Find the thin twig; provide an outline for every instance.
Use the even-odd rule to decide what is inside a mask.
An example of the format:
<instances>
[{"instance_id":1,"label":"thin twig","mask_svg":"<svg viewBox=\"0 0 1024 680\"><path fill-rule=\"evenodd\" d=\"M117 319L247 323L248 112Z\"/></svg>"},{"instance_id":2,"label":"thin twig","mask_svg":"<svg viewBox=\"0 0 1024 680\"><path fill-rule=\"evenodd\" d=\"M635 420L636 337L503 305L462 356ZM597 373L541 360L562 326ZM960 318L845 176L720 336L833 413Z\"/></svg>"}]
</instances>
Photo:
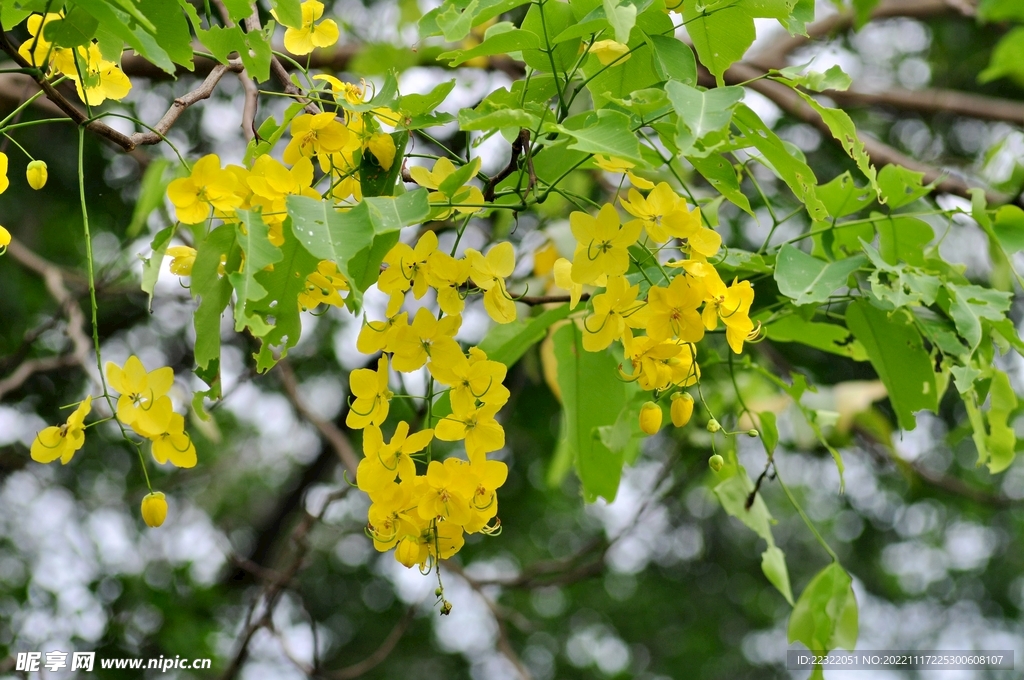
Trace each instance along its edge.
<instances>
[{"instance_id":1,"label":"thin twig","mask_svg":"<svg viewBox=\"0 0 1024 680\"><path fill-rule=\"evenodd\" d=\"M510 159L506 167L490 178L484 190L483 195L485 202L493 202L494 198L495 189L500 182L509 176L519 168L518 162L520 156L529 145L530 139L530 131L524 128L520 130L518 136L512 143ZM528 190L532 187L532 183Z\"/></svg>"},{"instance_id":2,"label":"thin twig","mask_svg":"<svg viewBox=\"0 0 1024 680\"><path fill-rule=\"evenodd\" d=\"M416 605L409 607L377 649L366 658L352 665L337 670L324 673L323 676L332 680L350 680L362 676L379 665L390 655L404 635L415 616Z\"/></svg>"}]
</instances>

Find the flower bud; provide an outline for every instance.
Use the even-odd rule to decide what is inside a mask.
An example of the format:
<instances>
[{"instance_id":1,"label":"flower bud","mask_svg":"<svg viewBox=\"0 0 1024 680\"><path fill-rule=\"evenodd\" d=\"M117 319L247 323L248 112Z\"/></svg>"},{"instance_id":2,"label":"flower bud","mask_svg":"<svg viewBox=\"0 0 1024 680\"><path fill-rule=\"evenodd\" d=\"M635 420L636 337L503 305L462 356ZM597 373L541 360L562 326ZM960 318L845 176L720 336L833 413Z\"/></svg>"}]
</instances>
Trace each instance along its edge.
<instances>
[{"instance_id":1,"label":"flower bud","mask_svg":"<svg viewBox=\"0 0 1024 680\"><path fill-rule=\"evenodd\" d=\"M146 524L150 527L159 527L164 523L168 510L168 508L165 496L162 492L151 492L144 497L141 506L141 514Z\"/></svg>"},{"instance_id":2,"label":"flower bud","mask_svg":"<svg viewBox=\"0 0 1024 680\"><path fill-rule=\"evenodd\" d=\"M709 458L709 466L711 470L717 473L723 468L725 462L723 457L719 454L715 454Z\"/></svg>"},{"instance_id":3,"label":"flower bud","mask_svg":"<svg viewBox=\"0 0 1024 680\"><path fill-rule=\"evenodd\" d=\"M48 174L47 166L45 162L40 160L33 160L27 165L26 172L26 176L28 183L33 189L38 190L43 188L47 182Z\"/></svg>"},{"instance_id":4,"label":"flower bud","mask_svg":"<svg viewBox=\"0 0 1024 680\"><path fill-rule=\"evenodd\" d=\"M440 614L443 616L449 615L451 612L453 607L451 603L447 600L443 600L440 609Z\"/></svg>"},{"instance_id":5,"label":"flower bud","mask_svg":"<svg viewBox=\"0 0 1024 680\"><path fill-rule=\"evenodd\" d=\"M759 437L759 433L757 429L749 429L747 433L748 437L754 438Z\"/></svg>"},{"instance_id":6,"label":"flower bud","mask_svg":"<svg viewBox=\"0 0 1024 680\"><path fill-rule=\"evenodd\" d=\"M660 430L663 416L661 408L655 402L647 401L641 408L639 417L640 427L645 434L651 435L655 434Z\"/></svg>"},{"instance_id":7,"label":"flower bud","mask_svg":"<svg viewBox=\"0 0 1024 680\"><path fill-rule=\"evenodd\" d=\"M694 399L689 393L676 393L672 395L670 414L674 427L682 427L686 425L691 418L694 407Z\"/></svg>"},{"instance_id":8,"label":"flower bud","mask_svg":"<svg viewBox=\"0 0 1024 680\"><path fill-rule=\"evenodd\" d=\"M712 433L716 433L722 429L720 423L716 419L712 418L707 424L706 429Z\"/></svg>"},{"instance_id":9,"label":"flower bud","mask_svg":"<svg viewBox=\"0 0 1024 680\"><path fill-rule=\"evenodd\" d=\"M6 229L0 225L0 250L6 249L6 248L10 243L12 238L10 232Z\"/></svg>"}]
</instances>

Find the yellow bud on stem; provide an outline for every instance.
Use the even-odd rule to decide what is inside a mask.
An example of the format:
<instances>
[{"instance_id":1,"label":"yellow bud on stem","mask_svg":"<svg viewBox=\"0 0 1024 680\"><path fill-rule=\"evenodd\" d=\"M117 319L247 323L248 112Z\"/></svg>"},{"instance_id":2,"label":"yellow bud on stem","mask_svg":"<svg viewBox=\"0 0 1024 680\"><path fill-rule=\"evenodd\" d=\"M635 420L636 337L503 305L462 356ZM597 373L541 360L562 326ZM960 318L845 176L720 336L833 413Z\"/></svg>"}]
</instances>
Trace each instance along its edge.
<instances>
[{"instance_id":1,"label":"yellow bud on stem","mask_svg":"<svg viewBox=\"0 0 1024 680\"><path fill-rule=\"evenodd\" d=\"M661 408L655 402L647 401L641 408L639 417L640 427L645 434L651 435L655 434L660 430L663 416Z\"/></svg>"},{"instance_id":2,"label":"yellow bud on stem","mask_svg":"<svg viewBox=\"0 0 1024 680\"><path fill-rule=\"evenodd\" d=\"M162 525L166 518L168 508L165 496L162 492L151 492L144 497L141 506L141 513L144 520L147 525L154 528Z\"/></svg>"},{"instance_id":3,"label":"yellow bud on stem","mask_svg":"<svg viewBox=\"0 0 1024 680\"><path fill-rule=\"evenodd\" d=\"M44 161L36 160L32 160L28 165L26 169L26 176L28 183L33 189L38 190L42 189L46 184L48 177L47 165Z\"/></svg>"},{"instance_id":4,"label":"yellow bud on stem","mask_svg":"<svg viewBox=\"0 0 1024 680\"><path fill-rule=\"evenodd\" d=\"M671 405L670 414L674 427L682 427L686 425L691 418L694 407L694 399L689 393L674 393L671 398Z\"/></svg>"},{"instance_id":5,"label":"yellow bud on stem","mask_svg":"<svg viewBox=\"0 0 1024 680\"><path fill-rule=\"evenodd\" d=\"M723 457L719 454L715 454L709 458L709 467L716 473L720 471L723 467L725 462Z\"/></svg>"}]
</instances>

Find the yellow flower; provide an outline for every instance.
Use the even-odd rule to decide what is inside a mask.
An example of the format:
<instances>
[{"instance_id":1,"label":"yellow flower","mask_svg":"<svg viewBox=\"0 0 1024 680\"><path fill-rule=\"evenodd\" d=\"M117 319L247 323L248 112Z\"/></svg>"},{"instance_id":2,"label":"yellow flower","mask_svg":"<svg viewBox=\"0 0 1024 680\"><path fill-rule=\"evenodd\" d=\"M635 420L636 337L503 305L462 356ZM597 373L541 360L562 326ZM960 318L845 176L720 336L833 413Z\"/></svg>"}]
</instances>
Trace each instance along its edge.
<instances>
[{"instance_id":1,"label":"yellow flower","mask_svg":"<svg viewBox=\"0 0 1024 680\"><path fill-rule=\"evenodd\" d=\"M498 509L496 490L504 484L508 475L508 466L501 461L485 460L478 457L471 461L469 468L469 476L471 483L472 494L470 500L471 519L465 524L464 528L467 533L477 533L487 525L490 519L496 516Z\"/></svg>"},{"instance_id":2,"label":"yellow flower","mask_svg":"<svg viewBox=\"0 0 1024 680\"><path fill-rule=\"evenodd\" d=\"M421 488L425 480L416 477L414 473L412 478L406 479L400 484L391 481L375 491L367 492L373 502L368 511L368 519L367 532L373 540L375 549L383 552L395 547L400 540L410 536L416 538L427 528L428 523L421 520L416 510L415 489ZM362 481L357 473L357 480Z\"/></svg>"},{"instance_id":3,"label":"yellow flower","mask_svg":"<svg viewBox=\"0 0 1024 680\"><path fill-rule=\"evenodd\" d=\"M184 429L184 416L173 412L170 419L167 431L152 439L152 454L157 463L164 464L168 462L179 468L193 468L197 462L196 449L191 439Z\"/></svg>"},{"instance_id":4,"label":"yellow flower","mask_svg":"<svg viewBox=\"0 0 1024 680\"><path fill-rule=\"evenodd\" d=\"M4 227L0 226L0 255L2 255L10 244L12 239L10 232Z\"/></svg>"},{"instance_id":5,"label":"yellow flower","mask_svg":"<svg viewBox=\"0 0 1024 680\"><path fill-rule=\"evenodd\" d=\"M320 304L326 304L339 307L345 306L340 292L349 290L349 285L343 274L338 271L337 266L333 261L323 260L318 265L317 270L308 276L306 282L306 289L298 296L299 310L306 311L314 309Z\"/></svg>"},{"instance_id":6,"label":"yellow flower","mask_svg":"<svg viewBox=\"0 0 1024 680\"><path fill-rule=\"evenodd\" d=\"M605 291L592 299L593 311L584 321L583 345L586 350L592 352L600 351L622 337L627 328L644 328L647 322L648 314L646 305L641 301L637 301L639 285L630 286L627 279L623 276L609 277Z\"/></svg>"},{"instance_id":7,"label":"yellow flower","mask_svg":"<svg viewBox=\"0 0 1024 680\"><path fill-rule=\"evenodd\" d=\"M164 522L167 514L168 508L165 496L162 492L151 492L144 497L141 506L141 513L145 522L149 527L154 528L161 526Z\"/></svg>"},{"instance_id":8,"label":"yellow flower","mask_svg":"<svg viewBox=\"0 0 1024 680\"><path fill-rule=\"evenodd\" d=\"M31 446L30 453L33 460L40 463L49 463L60 458L62 465L67 464L78 450L84 445L85 433L84 419L91 412L91 397L86 397L69 417L65 424L61 426L50 426L38 433Z\"/></svg>"},{"instance_id":9,"label":"yellow flower","mask_svg":"<svg viewBox=\"0 0 1024 680\"><path fill-rule=\"evenodd\" d=\"M694 407L694 398L688 393L679 392L672 395L670 412L672 422L675 427L684 427L691 419Z\"/></svg>"},{"instance_id":10,"label":"yellow flower","mask_svg":"<svg viewBox=\"0 0 1024 680\"><path fill-rule=\"evenodd\" d=\"M311 158L317 156L322 171L328 172L330 168L330 155L340 151L345 147L350 137L350 132L347 127L337 120L333 111L317 114L302 114L292 121L290 129L292 137L283 153L283 162L294 166L302 157Z\"/></svg>"},{"instance_id":11,"label":"yellow flower","mask_svg":"<svg viewBox=\"0 0 1024 680\"><path fill-rule=\"evenodd\" d=\"M395 556L397 561L410 568L417 565L422 569L429 564L436 563L437 559L448 559L460 550L464 544L463 531L462 527L455 523L439 521L424 529L416 535L403 538L396 548Z\"/></svg>"},{"instance_id":12,"label":"yellow flower","mask_svg":"<svg viewBox=\"0 0 1024 680\"><path fill-rule=\"evenodd\" d=\"M422 235L413 248L404 243L399 242L388 252L383 261L387 268L380 274L377 284L379 290L394 297L399 296L411 288L416 299L421 299L428 289L429 256L437 249L437 235L432 231L427 231Z\"/></svg>"},{"instance_id":13,"label":"yellow flower","mask_svg":"<svg viewBox=\"0 0 1024 680\"><path fill-rule=\"evenodd\" d=\"M423 520L443 519L462 526L471 519L469 500L472 491L472 480L469 476L469 464L456 458L447 458L443 463L436 460L430 462L427 470L424 494L420 499L417 510Z\"/></svg>"},{"instance_id":14,"label":"yellow flower","mask_svg":"<svg viewBox=\"0 0 1024 680\"><path fill-rule=\"evenodd\" d=\"M317 0L307 0L301 4L302 16L302 28L287 28L284 37L285 48L294 55L305 55L310 53L317 47L328 47L333 45L339 40L339 29L337 23L331 19L326 19L318 24L314 23L323 15L324 5ZM272 13L277 19L277 14L272 9Z\"/></svg>"},{"instance_id":15,"label":"yellow flower","mask_svg":"<svg viewBox=\"0 0 1024 680\"><path fill-rule=\"evenodd\" d=\"M38 190L42 189L46 184L48 177L47 165L44 161L38 160L33 160L26 166L26 179L31 188Z\"/></svg>"},{"instance_id":16,"label":"yellow flower","mask_svg":"<svg viewBox=\"0 0 1024 680\"><path fill-rule=\"evenodd\" d=\"M533 270L534 276L541 277L546 277L553 273L554 266L559 257L557 248L553 242L547 241L543 246L535 250L533 256L534 266Z\"/></svg>"},{"instance_id":17,"label":"yellow flower","mask_svg":"<svg viewBox=\"0 0 1024 680\"><path fill-rule=\"evenodd\" d=\"M60 13L47 13L46 15L34 14L28 17L26 24L30 37L20 45L18 52L21 57L34 66L42 67L47 59L52 62L59 53L70 53L71 49L63 48L53 48L51 43L44 38L44 30L46 25L53 21L59 20L63 18Z\"/></svg>"},{"instance_id":18,"label":"yellow flower","mask_svg":"<svg viewBox=\"0 0 1024 680\"><path fill-rule=\"evenodd\" d=\"M600 210L597 219L584 212L574 212L570 214L570 226L578 243L574 255L571 273L573 281L580 284L595 283L603 274L610 277L625 274L629 266L629 255L627 248L637 241L642 225L635 220L621 226L618 213L610 203L606 203Z\"/></svg>"},{"instance_id":19,"label":"yellow flower","mask_svg":"<svg viewBox=\"0 0 1024 680\"><path fill-rule=\"evenodd\" d=\"M469 412L481 403L495 405L499 408L506 403L509 397L509 391L502 384L507 372L507 367L500 362L488 360L485 353L477 348L470 348L470 359L463 356L444 362L430 362L428 369L434 378L451 389L449 394L453 412Z\"/></svg>"},{"instance_id":20,"label":"yellow flower","mask_svg":"<svg viewBox=\"0 0 1024 680\"><path fill-rule=\"evenodd\" d=\"M417 312L412 323L396 329L391 348L393 352L392 365L396 370L403 372L412 372L422 367L429 358L433 362L449 365L463 357L461 348L453 338L461 326L461 316L448 316L438 320L430 310L421 307Z\"/></svg>"},{"instance_id":21,"label":"yellow flower","mask_svg":"<svg viewBox=\"0 0 1024 680\"><path fill-rule=\"evenodd\" d=\"M398 313L402 302L401 297L393 297L389 300L385 321L372 321L364 319L363 325L357 338L357 350L364 354L371 355L380 351L391 352L390 346L397 328L407 324L408 312Z\"/></svg>"},{"instance_id":22,"label":"yellow flower","mask_svg":"<svg viewBox=\"0 0 1024 680\"><path fill-rule=\"evenodd\" d=\"M733 284L727 287L717 273L712 267L707 267L713 272L704 277L707 290L706 302L702 315L703 321L707 330L715 330L719 319L725 324L728 344L735 353L741 353L744 341L749 339L755 332L755 326L749 317L749 310L754 298L753 289L749 281L738 282L734 280Z\"/></svg>"},{"instance_id":23,"label":"yellow flower","mask_svg":"<svg viewBox=\"0 0 1024 680\"><path fill-rule=\"evenodd\" d=\"M629 189L629 199L620 201L626 211L640 219L650 238L658 242L667 242L671 236L680 236L691 231L690 227L694 214L689 211L684 200L679 197L666 182L660 182L645 198L635 189ZM699 226L699 213L696 212L697 226Z\"/></svg>"},{"instance_id":24,"label":"yellow flower","mask_svg":"<svg viewBox=\"0 0 1024 680\"><path fill-rule=\"evenodd\" d=\"M490 317L498 323L509 323L515 320L517 315L515 304L507 290L505 278L511 275L515 267L515 258L512 244L506 241L491 248L486 256L473 249L466 249L466 256L470 266L470 277L475 285L484 291L484 307Z\"/></svg>"},{"instance_id":25,"label":"yellow flower","mask_svg":"<svg viewBox=\"0 0 1024 680\"><path fill-rule=\"evenodd\" d=\"M453 413L440 420L435 427L435 436L442 441L456 441L465 439L465 447L470 460L503 447L505 440L504 431L500 424L494 419L502 404L486 404L462 411L455 408L453 403Z\"/></svg>"},{"instance_id":26,"label":"yellow flower","mask_svg":"<svg viewBox=\"0 0 1024 680\"><path fill-rule=\"evenodd\" d=\"M346 419L346 425L352 429L362 429L369 425L379 425L383 423L389 411L389 401L394 395L388 388L388 359L382 356L378 361L377 370L367 369L357 369L350 374L350 383L351 393L355 398L350 405Z\"/></svg>"},{"instance_id":27,"label":"yellow flower","mask_svg":"<svg viewBox=\"0 0 1024 680\"><path fill-rule=\"evenodd\" d=\"M648 401L642 405L639 416L639 422L641 430L648 435L656 434L661 429L663 415L661 407L654 402Z\"/></svg>"},{"instance_id":28,"label":"yellow flower","mask_svg":"<svg viewBox=\"0 0 1024 680\"><path fill-rule=\"evenodd\" d=\"M0 195L8 188L10 183L8 177L7 177L9 162L7 155L0 151Z\"/></svg>"},{"instance_id":29,"label":"yellow flower","mask_svg":"<svg viewBox=\"0 0 1024 680\"><path fill-rule=\"evenodd\" d=\"M404 482L414 480L416 476L415 463L411 455L423 450L433 440L433 430L426 429L409 436L409 423L400 421L390 442L385 444L380 428L372 424L365 428L363 434L363 449L364 457L359 463L356 476L358 488L371 494L383 490L389 483L393 483L396 475Z\"/></svg>"},{"instance_id":30,"label":"yellow flower","mask_svg":"<svg viewBox=\"0 0 1024 680\"><path fill-rule=\"evenodd\" d=\"M127 96L132 86L130 80L121 70L116 63L103 59L98 43L90 43L89 48L79 47L73 51L67 50L69 54L78 55L67 58L68 64L62 64L60 59L54 63L69 79L75 82L77 92L82 101L91 106L98 106L108 99L120 100Z\"/></svg>"},{"instance_id":31,"label":"yellow flower","mask_svg":"<svg viewBox=\"0 0 1024 680\"><path fill-rule=\"evenodd\" d=\"M371 135L365 143L364 148L368 149L378 161L381 167L386 171L391 170L397 150L394 140L391 135L382 132L378 132Z\"/></svg>"},{"instance_id":32,"label":"yellow flower","mask_svg":"<svg viewBox=\"0 0 1024 680\"><path fill-rule=\"evenodd\" d=\"M435 163L432 170L428 172L425 168L416 166L409 169L410 174L414 181L422 187L432 190L428 195L428 199L431 203L449 207L438 211L430 218L436 220L444 220L456 212L463 214L471 214L482 210L483 195L479 188L473 186L463 185L446 192L440 190L441 184L449 177L456 172L455 166L446 158L440 158ZM473 168L470 177L476 176L481 164L481 158L476 158L470 163ZM464 206L459 204L470 204Z\"/></svg>"},{"instance_id":33,"label":"yellow flower","mask_svg":"<svg viewBox=\"0 0 1024 680\"><path fill-rule=\"evenodd\" d=\"M168 185L167 196L175 207L179 222L187 224L198 224L210 218L210 207L225 213L233 213L235 208L240 206L243 200L239 194L242 189L236 174L229 170L221 168L221 161L217 155L209 154L198 160L193 166L189 177L174 180Z\"/></svg>"},{"instance_id":34,"label":"yellow flower","mask_svg":"<svg viewBox=\"0 0 1024 680\"><path fill-rule=\"evenodd\" d=\"M270 227L269 241L276 246L284 245L284 237L282 224L287 216L286 197L290 195L301 195L319 199L321 195L311 187L314 177L312 162L309 158L299 158L290 170L268 154L257 158L251 171L245 174L244 185L252 190L251 206L260 208L265 221Z\"/></svg>"},{"instance_id":35,"label":"yellow flower","mask_svg":"<svg viewBox=\"0 0 1024 680\"><path fill-rule=\"evenodd\" d=\"M465 304L464 294L461 288L469 278L470 266L466 259L457 259L439 250L432 251L427 259L426 277L428 284L436 289L438 305L443 313L449 315L458 315L463 311Z\"/></svg>"},{"instance_id":36,"label":"yellow flower","mask_svg":"<svg viewBox=\"0 0 1024 680\"><path fill-rule=\"evenodd\" d=\"M591 46L590 51L600 62L603 65L607 66L613 63L620 64L628 60L631 56L630 49L628 45L611 40L601 40L596 42Z\"/></svg>"},{"instance_id":37,"label":"yellow flower","mask_svg":"<svg viewBox=\"0 0 1024 680\"><path fill-rule=\"evenodd\" d=\"M174 374L170 367L163 367L147 373L144 366L137 356L131 355L122 368L109 361L105 369L107 379L113 389L120 393L117 404L116 413L118 420L132 428L137 433L148 438L154 438L168 432L173 413L171 401L167 394L173 384Z\"/></svg>"},{"instance_id":38,"label":"yellow flower","mask_svg":"<svg viewBox=\"0 0 1024 680\"><path fill-rule=\"evenodd\" d=\"M632 373L621 372L622 377L630 381L637 381L641 388L647 391L662 390L674 385L683 386L694 384L700 375L699 368L695 362L693 345L675 340L657 341L648 336L634 336L627 330L624 335L623 341L625 358L631 365Z\"/></svg>"},{"instance_id":39,"label":"yellow flower","mask_svg":"<svg viewBox=\"0 0 1024 680\"><path fill-rule=\"evenodd\" d=\"M166 254L172 258L169 267L171 273L178 276L190 276L193 268L197 253L195 249L188 246L174 246L167 249Z\"/></svg>"},{"instance_id":40,"label":"yellow flower","mask_svg":"<svg viewBox=\"0 0 1024 680\"><path fill-rule=\"evenodd\" d=\"M570 292L570 309L575 309L579 302L582 295L583 286L573 281L571 273L572 267L572 263L564 258L560 258L554 262L553 268L555 285Z\"/></svg>"},{"instance_id":41,"label":"yellow flower","mask_svg":"<svg viewBox=\"0 0 1024 680\"><path fill-rule=\"evenodd\" d=\"M633 173L631 169L635 167L635 164L627 160L606 156L596 155L593 160L600 169L612 173L625 173L629 178L632 184L636 187L643 190L648 190L654 188L654 183Z\"/></svg>"},{"instance_id":42,"label":"yellow flower","mask_svg":"<svg viewBox=\"0 0 1024 680\"><path fill-rule=\"evenodd\" d=\"M705 290L701 279L682 274L676 276L667 287L654 286L650 288L648 295L650 318L647 332L654 339L659 341L671 338L677 338L686 342L698 342L704 337L704 327L698 309L704 300Z\"/></svg>"}]
</instances>

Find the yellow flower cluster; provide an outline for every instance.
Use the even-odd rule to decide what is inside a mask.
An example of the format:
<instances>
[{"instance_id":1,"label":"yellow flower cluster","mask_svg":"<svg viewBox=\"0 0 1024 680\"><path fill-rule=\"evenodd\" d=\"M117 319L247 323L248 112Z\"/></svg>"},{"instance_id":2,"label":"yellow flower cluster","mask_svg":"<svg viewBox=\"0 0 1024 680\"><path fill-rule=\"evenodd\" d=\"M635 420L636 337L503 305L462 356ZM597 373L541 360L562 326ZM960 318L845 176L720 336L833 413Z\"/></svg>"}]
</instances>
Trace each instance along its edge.
<instances>
[{"instance_id":1,"label":"yellow flower cluster","mask_svg":"<svg viewBox=\"0 0 1024 680\"><path fill-rule=\"evenodd\" d=\"M324 4L316 0L307 0L301 4L302 20L301 28L287 28L284 35L284 44L286 49L294 55L306 55L312 53L315 48L332 46L338 41L340 33L337 24L334 20L328 19L315 23L321 18L324 11ZM272 10L273 16L279 20L276 10Z\"/></svg>"},{"instance_id":2,"label":"yellow flower cluster","mask_svg":"<svg viewBox=\"0 0 1024 680\"><path fill-rule=\"evenodd\" d=\"M672 421L679 426L688 422L693 408L693 399L677 390L696 383L700 376L695 345L722 322L730 349L740 354L744 342L755 338L759 330L748 316L755 293L747 280L726 285L708 259L719 252L722 238L713 230L702 225L699 208L693 209L663 181L645 195L633 188L620 204L632 218L623 223L613 204L604 204L596 217L580 211L570 214L570 226L577 243L572 261L558 259L552 266L556 286L570 291L573 308L579 302L585 284L604 288L591 299L591 310L583 320L583 346L589 352L603 351L615 341L621 341L625 352L623 377L658 395L672 392ZM658 404L650 401L640 413L641 430L651 434L660 428L662 417ZM625 276L632 262L638 265L650 285L643 297L639 281L633 283ZM676 248L687 257L661 265L656 254L665 248ZM628 173L629 167L607 159L600 167ZM643 254L638 258L630 249Z\"/></svg>"},{"instance_id":3,"label":"yellow flower cluster","mask_svg":"<svg viewBox=\"0 0 1024 680\"><path fill-rule=\"evenodd\" d=\"M51 22L63 20L63 15L58 13L48 13L44 15L34 14L28 17L26 25L31 36L19 48L19 55L33 66L51 68L74 82L79 96L87 105L96 106L109 99L122 100L132 88L131 82L115 62L104 59L98 44L92 40L89 44L73 48L60 48L44 38L45 26Z\"/></svg>"},{"instance_id":4,"label":"yellow flower cluster","mask_svg":"<svg viewBox=\"0 0 1024 680\"><path fill-rule=\"evenodd\" d=\"M178 468L191 468L197 464L196 448L184 428L184 417L174 411L168 392L173 384L174 374L170 366L147 372L138 357L132 355L121 368L112 362L107 363L105 371L110 387L120 394L116 402L115 416L120 423L151 442L152 457L160 464L170 463ZM67 464L85 443L85 418L91 413L92 401L91 395L81 402L63 425L47 427L38 433L30 449L32 460L46 464L59 459L62 465ZM148 526L158 526L163 523L168 508L162 493L150 493L142 503L142 513Z\"/></svg>"}]
</instances>

